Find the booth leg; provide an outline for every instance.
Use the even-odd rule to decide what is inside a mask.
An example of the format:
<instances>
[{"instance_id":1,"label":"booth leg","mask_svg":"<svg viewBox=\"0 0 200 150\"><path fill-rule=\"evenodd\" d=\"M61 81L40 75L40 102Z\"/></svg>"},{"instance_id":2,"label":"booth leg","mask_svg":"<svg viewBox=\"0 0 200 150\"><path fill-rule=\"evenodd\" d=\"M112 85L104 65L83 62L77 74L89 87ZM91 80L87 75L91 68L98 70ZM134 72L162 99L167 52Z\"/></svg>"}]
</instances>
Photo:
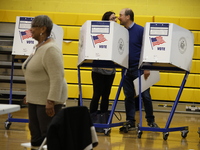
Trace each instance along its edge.
<instances>
[{"instance_id":1,"label":"booth leg","mask_svg":"<svg viewBox=\"0 0 200 150\"><path fill-rule=\"evenodd\" d=\"M78 78L79 92L78 105L79 106L83 106L82 95L81 81L81 79L80 75L81 77L80 72L80 66L78 66Z\"/></svg>"},{"instance_id":2,"label":"booth leg","mask_svg":"<svg viewBox=\"0 0 200 150\"><path fill-rule=\"evenodd\" d=\"M189 72L186 72L182 82L179 90L177 95L173 106L167 121L165 128L154 128L146 127L142 127L142 115L141 100L142 102L141 95L141 79L140 74L141 76L141 70L139 70L139 93L140 107L139 105L140 113L140 123L138 125L138 138L141 138L142 132L143 131L148 131L163 132L163 139L166 140L167 140L168 136L169 136L169 132L176 131L181 131L181 134L182 138L186 138L189 131L188 130L188 126L181 127L169 128L171 122L177 106L185 84L188 76L189 74ZM198 133L200 134L200 127Z\"/></svg>"},{"instance_id":3,"label":"booth leg","mask_svg":"<svg viewBox=\"0 0 200 150\"><path fill-rule=\"evenodd\" d=\"M171 111L167 122L165 128L169 128L169 126L173 117L174 114L179 100L183 90L185 84L188 76L189 74L189 72L186 72L181 85L176 98L173 106Z\"/></svg>"}]
</instances>

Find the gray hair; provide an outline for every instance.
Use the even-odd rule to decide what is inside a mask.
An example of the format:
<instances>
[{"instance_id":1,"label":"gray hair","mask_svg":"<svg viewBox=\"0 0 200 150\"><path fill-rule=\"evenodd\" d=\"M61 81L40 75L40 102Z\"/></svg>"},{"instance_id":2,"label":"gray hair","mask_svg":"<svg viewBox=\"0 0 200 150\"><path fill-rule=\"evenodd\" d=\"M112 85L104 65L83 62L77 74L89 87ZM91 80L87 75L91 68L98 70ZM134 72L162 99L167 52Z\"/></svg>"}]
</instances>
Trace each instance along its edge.
<instances>
[{"instance_id":1,"label":"gray hair","mask_svg":"<svg viewBox=\"0 0 200 150\"><path fill-rule=\"evenodd\" d=\"M53 23L51 19L46 15L38 15L40 16L36 16L32 21L32 22L31 26L34 27L42 27L44 26L48 29L46 31L48 36L49 36L53 27Z\"/></svg>"}]
</instances>

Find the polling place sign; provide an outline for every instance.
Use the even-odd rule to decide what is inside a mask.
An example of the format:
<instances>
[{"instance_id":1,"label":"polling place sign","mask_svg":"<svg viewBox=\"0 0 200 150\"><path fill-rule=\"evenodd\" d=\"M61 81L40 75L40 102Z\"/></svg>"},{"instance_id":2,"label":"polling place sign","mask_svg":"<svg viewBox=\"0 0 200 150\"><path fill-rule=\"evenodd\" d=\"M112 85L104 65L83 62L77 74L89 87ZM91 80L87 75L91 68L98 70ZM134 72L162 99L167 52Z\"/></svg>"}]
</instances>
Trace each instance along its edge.
<instances>
[{"instance_id":1,"label":"polling place sign","mask_svg":"<svg viewBox=\"0 0 200 150\"><path fill-rule=\"evenodd\" d=\"M16 19L15 29L14 36L12 52L12 55L25 55L29 56L32 52L33 53L34 48L33 47L38 43L34 38L33 40L32 35L30 31L31 25L31 23L34 18L35 17L23 17L17 16ZM54 24L53 23L53 28L51 33L51 37L55 40L57 44L60 49L61 50L62 50L63 34L63 29L60 27Z\"/></svg>"}]
</instances>

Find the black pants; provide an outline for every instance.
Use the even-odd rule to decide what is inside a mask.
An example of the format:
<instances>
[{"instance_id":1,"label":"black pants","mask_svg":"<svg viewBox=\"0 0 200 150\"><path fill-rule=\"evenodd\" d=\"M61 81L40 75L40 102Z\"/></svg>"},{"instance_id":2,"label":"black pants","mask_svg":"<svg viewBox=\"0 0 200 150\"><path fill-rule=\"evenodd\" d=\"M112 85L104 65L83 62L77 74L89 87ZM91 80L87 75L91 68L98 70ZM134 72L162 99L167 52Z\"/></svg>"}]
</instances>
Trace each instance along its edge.
<instances>
[{"instance_id":1,"label":"black pants","mask_svg":"<svg viewBox=\"0 0 200 150\"><path fill-rule=\"evenodd\" d=\"M29 124L29 128L31 136L31 145L34 146L40 146L46 136L48 126L52 119L52 117L49 117L46 113L45 105L40 105L30 104L29 102L28 106ZM61 104L54 106L55 112L56 114L60 109L61 111L62 106Z\"/></svg>"},{"instance_id":2,"label":"black pants","mask_svg":"<svg viewBox=\"0 0 200 150\"><path fill-rule=\"evenodd\" d=\"M99 73L93 72L92 73L93 89L93 95L92 100L90 104L90 113L93 113L97 111L98 109L98 104L101 96L101 98L100 111L105 112L108 110L109 101L109 97L111 89L115 75L116 74L108 75L104 75Z\"/></svg>"}]
</instances>

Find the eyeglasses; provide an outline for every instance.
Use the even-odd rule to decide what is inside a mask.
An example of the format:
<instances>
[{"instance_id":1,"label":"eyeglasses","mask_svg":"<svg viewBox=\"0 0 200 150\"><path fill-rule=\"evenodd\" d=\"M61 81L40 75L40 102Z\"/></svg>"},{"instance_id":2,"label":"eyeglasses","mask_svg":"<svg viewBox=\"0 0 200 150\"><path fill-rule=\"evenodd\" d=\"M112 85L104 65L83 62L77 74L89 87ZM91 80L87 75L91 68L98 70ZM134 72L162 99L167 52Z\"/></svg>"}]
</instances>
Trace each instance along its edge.
<instances>
[{"instance_id":1,"label":"eyeglasses","mask_svg":"<svg viewBox=\"0 0 200 150\"><path fill-rule=\"evenodd\" d=\"M112 20L112 21L117 19L117 17L113 17L108 20Z\"/></svg>"}]
</instances>

